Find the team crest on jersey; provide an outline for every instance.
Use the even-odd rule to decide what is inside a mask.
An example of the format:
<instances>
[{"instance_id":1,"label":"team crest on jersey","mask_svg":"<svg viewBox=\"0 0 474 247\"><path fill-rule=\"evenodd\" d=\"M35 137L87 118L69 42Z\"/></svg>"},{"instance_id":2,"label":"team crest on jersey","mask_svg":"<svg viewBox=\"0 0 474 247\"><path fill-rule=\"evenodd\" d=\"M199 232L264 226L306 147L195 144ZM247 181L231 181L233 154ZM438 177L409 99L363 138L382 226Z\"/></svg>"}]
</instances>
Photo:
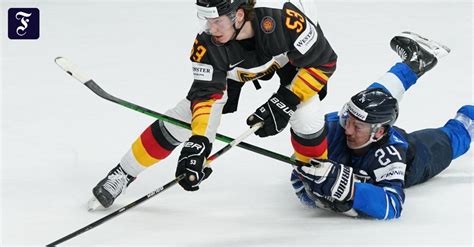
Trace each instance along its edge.
<instances>
[{"instance_id":1,"label":"team crest on jersey","mask_svg":"<svg viewBox=\"0 0 474 247\"><path fill-rule=\"evenodd\" d=\"M264 33L268 34L272 33L275 29L275 22L273 18L269 16L265 16L262 20L260 24L261 28L262 29Z\"/></svg>"},{"instance_id":2,"label":"team crest on jersey","mask_svg":"<svg viewBox=\"0 0 474 247\"><path fill-rule=\"evenodd\" d=\"M237 71L237 73L239 80L243 82L252 80L257 79L264 76L275 72L282 67L275 61L265 70L260 72L254 73L247 71Z\"/></svg>"}]
</instances>

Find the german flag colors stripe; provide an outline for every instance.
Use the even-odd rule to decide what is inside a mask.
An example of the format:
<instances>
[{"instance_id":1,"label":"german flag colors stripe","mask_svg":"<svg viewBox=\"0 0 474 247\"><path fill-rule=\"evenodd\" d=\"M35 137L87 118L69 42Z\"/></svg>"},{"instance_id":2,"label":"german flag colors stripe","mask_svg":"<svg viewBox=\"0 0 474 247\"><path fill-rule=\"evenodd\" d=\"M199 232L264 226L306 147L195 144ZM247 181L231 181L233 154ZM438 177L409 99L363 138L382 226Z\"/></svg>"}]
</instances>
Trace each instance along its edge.
<instances>
[{"instance_id":1,"label":"german flag colors stripe","mask_svg":"<svg viewBox=\"0 0 474 247\"><path fill-rule=\"evenodd\" d=\"M215 103L216 99L212 99L200 102L199 102L193 105L192 114L192 122L191 126L193 135L198 135L205 136L206 130L208 126L212 105Z\"/></svg>"},{"instance_id":2,"label":"german flag colors stripe","mask_svg":"<svg viewBox=\"0 0 474 247\"><path fill-rule=\"evenodd\" d=\"M319 135L309 139L303 138L297 135L291 129L291 142L295 152L296 159L303 162L308 163L311 158L316 158L327 159L328 156L327 151L327 141L326 137L327 131L325 127Z\"/></svg>"},{"instance_id":3,"label":"german flag colors stripe","mask_svg":"<svg viewBox=\"0 0 474 247\"><path fill-rule=\"evenodd\" d=\"M327 157L327 141L325 137L322 142L318 145L312 146L305 146L299 143L293 138L291 138L291 141L296 154L307 157L312 157L319 158L325 156Z\"/></svg>"},{"instance_id":4,"label":"german flag colors stripe","mask_svg":"<svg viewBox=\"0 0 474 247\"><path fill-rule=\"evenodd\" d=\"M329 76L322 71L318 69L312 68L307 69L303 68L298 71L298 72L292 82L291 87L291 91L299 97L302 102L305 102L316 94L320 92L327 83Z\"/></svg>"},{"instance_id":5,"label":"german flag colors stripe","mask_svg":"<svg viewBox=\"0 0 474 247\"><path fill-rule=\"evenodd\" d=\"M167 157L171 153L174 148L174 146L166 141L163 136L160 132L158 121L157 121L146 129L137 139L132 145L132 151L133 155L139 164L143 166L148 167L154 164ZM165 143L165 145L159 143Z\"/></svg>"},{"instance_id":6,"label":"german flag colors stripe","mask_svg":"<svg viewBox=\"0 0 474 247\"><path fill-rule=\"evenodd\" d=\"M327 159L328 155L327 154L327 149L322 155L318 156L307 156L300 154L297 152L295 152L295 158L300 161L304 163L309 163L309 161L313 158L323 159Z\"/></svg>"}]
</instances>

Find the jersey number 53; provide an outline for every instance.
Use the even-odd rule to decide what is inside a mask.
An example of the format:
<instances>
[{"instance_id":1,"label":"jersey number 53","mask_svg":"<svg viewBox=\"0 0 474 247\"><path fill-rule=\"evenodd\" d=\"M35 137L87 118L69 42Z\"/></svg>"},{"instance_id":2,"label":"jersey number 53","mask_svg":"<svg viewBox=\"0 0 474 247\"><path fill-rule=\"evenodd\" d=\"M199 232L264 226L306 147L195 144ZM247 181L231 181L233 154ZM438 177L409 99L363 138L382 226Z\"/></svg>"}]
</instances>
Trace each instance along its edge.
<instances>
[{"instance_id":1,"label":"jersey number 53","mask_svg":"<svg viewBox=\"0 0 474 247\"><path fill-rule=\"evenodd\" d=\"M195 39L193 47L191 53L191 59L195 62L201 62L201 61L207 50L203 45L199 44L199 43L197 39Z\"/></svg>"},{"instance_id":2,"label":"jersey number 53","mask_svg":"<svg viewBox=\"0 0 474 247\"><path fill-rule=\"evenodd\" d=\"M305 22L305 18L299 13L295 11L290 9L286 9L286 14L287 16L285 20L285 24L288 29L292 30L296 30L297 33L300 33L303 29L304 25L302 24Z\"/></svg>"}]
</instances>

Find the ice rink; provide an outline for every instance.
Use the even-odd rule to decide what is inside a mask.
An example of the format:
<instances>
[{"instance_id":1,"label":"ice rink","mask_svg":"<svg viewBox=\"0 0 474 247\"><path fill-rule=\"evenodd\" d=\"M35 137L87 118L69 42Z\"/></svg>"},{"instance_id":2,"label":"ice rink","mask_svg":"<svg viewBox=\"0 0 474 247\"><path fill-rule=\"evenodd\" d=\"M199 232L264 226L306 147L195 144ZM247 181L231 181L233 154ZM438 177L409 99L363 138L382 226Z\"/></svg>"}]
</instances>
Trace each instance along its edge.
<instances>
[{"instance_id":1,"label":"ice rink","mask_svg":"<svg viewBox=\"0 0 474 247\"><path fill-rule=\"evenodd\" d=\"M92 187L116 165L135 139L155 119L101 99L61 70L54 62L55 56L67 57L95 79L107 92L162 113L184 98L193 79L189 54L197 29L194 1L77 1L2 1L1 6L1 201L2 215L1 246L43 246L68 234L143 196L173 179L179 150L157 165L142 173L109 210L89 213L86 208ZM355 219L301 206L294 193L289 181L291 166L281 162L235 147L213 163L214 174L201 185L199 192L189 193L176 186L100 226L66 242L65 246L312 246L354 245L389 246L473 246L473 150L453 162L449 168L430 181L406 190L406 199L401 218L390 221ZM473 104L473 4L471 0L455 1L322 1L315 2L318 20L327 38L338 55L338 69L329 82L329 93L324 105L327 111L336 111L354 94L376 80L400 58L388 47L390 39L403 30L413 31L448 45L453 51L426 74L406 94L400 105L401 113L397 125L411 131L429 127L441 127L462 105ZM238 113L223 116L218 133L236 137L248 129L245 119L279 87L276 78L262 83L263 89L256 91L251 83L243 88ZM6 34L6 12L11 7L34 7L40 9L40 38L36 40L10 40ZM253 135L244 141L287 155L291 155L290 133L288 129L277 136L261 139ZM216 141L214 152L224 145Z\"/></svg>"}]
</instances>

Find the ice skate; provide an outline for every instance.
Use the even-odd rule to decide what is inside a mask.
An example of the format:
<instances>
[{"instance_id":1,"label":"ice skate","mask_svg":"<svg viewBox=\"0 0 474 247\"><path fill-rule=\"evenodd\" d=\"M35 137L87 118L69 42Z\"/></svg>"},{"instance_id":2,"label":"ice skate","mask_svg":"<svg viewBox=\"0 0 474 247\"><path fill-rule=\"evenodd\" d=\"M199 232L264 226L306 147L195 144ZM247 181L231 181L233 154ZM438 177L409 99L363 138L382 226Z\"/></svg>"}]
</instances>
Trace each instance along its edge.
<instances>
[{"instance_id":1,"label":"ice skate","mask_svg":"<svg viewBox=\"0 0 474 247\"><path fill-rule=\"evenodd\" d=\"M106 177L99 182L93 189L93 197L89 200L88 205L88 210L92 211L102 206L102 207L107 208L111 206L116 198L127 188L129 184L135 180L136 178L126 173L119 164L108 173Z\"/></svg>"},{"instance_id":2,"label":"ice skate","mask_svg":"<svg viewBox=\"0 0 474 247\"><path fill-rule=\"evenodd\" d=\"M446 56L450 51L448 47L437 42L426 38L419 35L415 33L409 32L402 32L401 34L396 36L391 40L390 45L393 50L400 56L405 63L409 65L412 69L419 77L434 67L437 63L439 58Z\"/></svg>"},{"instance_id":3,"label":"ice skate","mask_svg":"<svg viewBox=\"0 0 474 247\"><path fill-rule=\"evenodd\" d=\"M100 209L98 208L105 209L97 199L95 196L92 196L89 200L87 204L87 208L89 212L94 211Z\"/></svg>"},{"instance_id":4,"label":"ice skate","mask_svg":"<svg viewBox=\"0 0 474 247\"><path fill-rule=\"evenodd\" d=\"M451 52L450 48L445 45L442 44L433 40L431 40L413 32L406 31L397 36L409 38L413 40L417 43L423 48L432 54L438 59L439 59L445 56L449 53Z\"/></svg>"}]
</instances>

